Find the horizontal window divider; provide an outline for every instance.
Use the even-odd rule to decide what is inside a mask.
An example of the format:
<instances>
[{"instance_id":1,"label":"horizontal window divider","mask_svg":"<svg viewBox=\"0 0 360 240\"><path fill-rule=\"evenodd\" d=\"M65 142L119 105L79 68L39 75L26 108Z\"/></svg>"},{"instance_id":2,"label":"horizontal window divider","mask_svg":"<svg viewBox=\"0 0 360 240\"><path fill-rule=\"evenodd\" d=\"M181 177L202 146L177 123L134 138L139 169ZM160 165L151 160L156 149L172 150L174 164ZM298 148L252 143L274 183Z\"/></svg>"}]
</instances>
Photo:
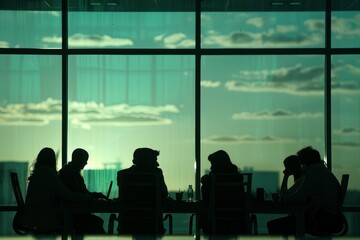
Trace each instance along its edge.
<instances>
[{"instance_id":1,"label":"horizontal window divider","mask_svg":"<svg viewBox=\"0 0 360 240\"><path fill-rule=\"evenodd\" d=\"M244 49L234 48L218 49L220 48L212 49L143 49L139 48L135 49L46 49L24 48L0 48L0 54L27 55L313 55L336 54L360 54L360 48L334 48L330 49L322 48L266 48L252 48Z\"/></svg>"}]
</instances>

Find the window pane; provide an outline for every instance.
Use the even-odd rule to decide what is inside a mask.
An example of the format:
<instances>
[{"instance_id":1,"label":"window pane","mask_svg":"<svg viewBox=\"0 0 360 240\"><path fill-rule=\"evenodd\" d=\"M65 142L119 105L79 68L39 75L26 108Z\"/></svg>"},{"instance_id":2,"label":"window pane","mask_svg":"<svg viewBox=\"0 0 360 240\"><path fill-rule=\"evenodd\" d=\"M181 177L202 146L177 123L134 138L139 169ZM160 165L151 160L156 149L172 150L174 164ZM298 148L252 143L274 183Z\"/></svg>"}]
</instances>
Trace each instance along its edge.
<instances>
[{"instance_id":1,"label":"window pane","mask_svg":"<svg viewBox=\"0 0 360 240\"><path fill-rule=\"evenodd\" d=\"M333 165L332 169L340 180L341 174L350 173L349 189L354 190L359 190L359 174L360 164L358 157L360 154L360 104L359 100L360 94L360 82L359 78L360 72L360 66L359 55L334 55L332 65L332 127Z\"/></svg>"},{"instance_id":2,"label":"window pane","mask_svg":"<svg viewBox=\"0 0 360 240\"><path fill-rule=\"evenodd\" d=\"M62 108L61 95L61 57L48 55L47 56L25 55L0 55L0 139L1 152L0 153L0 188L2 192L0 195L0 205L16 205L16 201L12 190L9 171L17 171L23 196L25 196L27 183L28 171L40 150L45 147L50 147L60 154L61 146L61 112ZM0 232L6 235L13 233L12 228L4 227ZM13 218L7 218L6 215L0 215L0 219L8 221ZM58 168L62 162L58 161Z\"/></svg>"},{"instance_id":3,"label":"window pane","mask_svg":"<svg viewBox=\"0 0 360 240\"><path fill-rule=\"evenodd\" d=\"M69 75L69 152L78 147L83 147L89 151L90 158L86 168L98 170L98 174L109 174L105 171L114 171L109 175L116 183L116 171L130 167L132 163L132 154L137 147L148 147L160 150L159 163L163 171L166 183L170 191L186 190L187 185L195 183L195 172L194 168L195 156L194 138L195 106L194 56L106 56L100 55L98 56L70 56L69 61L70 70ZM89 188L95 188L99 191L104 191L108 186L110 179L97 177L89 184Z\"/></svg>"},{"instance_id":4,"label":"window pane","mask_svg":"<svg viewBox=\"0 0 360 240\"><path fill-rule=\"evenodd\" d=\"M61 36L61 11L25 11L27 10L20 11L0 10L0 48L60 48L62 43Z\"/></svg>"},{"instance_id":5,"label":"window pane","mask_svg":"<svg viewBox=\"0 0 360 240\"><path fill-rule=\"evenodd\" d=\"M324 12L317 12L312 12L203 12L201 20L202 43L201 41L202 48L316 48L325 46L324 33Z\"/></svg>"},{"instance_id":6,"label":"window pane","mask_svg":"<svg viewBox=\"0 0 360 240\"><path fill-rule=\"evenodd\" d=\"M69 47L72 48L165 48L169 49L182 48L195 48L195 14L192 12L69 12Z\"/></svg>"},{"instance_id":7,"label":"window pane","mask_svg":"<svg viewBox=\"0 0 360 240\"><path fill-rule=\"evenodd\" d=\"M360 48L360 42L359 40L360 36L360 15L358 11L332 11L332 23L331 27L332 33L331 37L332 47L337 48Z\"/></svg>"},{"instance_id":8,"label":"window pane","mask_svg":"<svg viewBox=\"0 0 360 240\"><path fill-rule=\"evenodd\" d=\"M253 189L262 186L268 193L278 189L282 175L284 158L290 154L294 154L301 148L311 145L320 151L323 157L324 146L324 61L322 56L282 56L271 55L267 56L208 56L203 58L202 67L201 96L201 104L202 174L211 166L206 157L216 150L223 149L227 151L235 164L245 172L249 171L254 172Z\"/></svg>"}]
</instances>

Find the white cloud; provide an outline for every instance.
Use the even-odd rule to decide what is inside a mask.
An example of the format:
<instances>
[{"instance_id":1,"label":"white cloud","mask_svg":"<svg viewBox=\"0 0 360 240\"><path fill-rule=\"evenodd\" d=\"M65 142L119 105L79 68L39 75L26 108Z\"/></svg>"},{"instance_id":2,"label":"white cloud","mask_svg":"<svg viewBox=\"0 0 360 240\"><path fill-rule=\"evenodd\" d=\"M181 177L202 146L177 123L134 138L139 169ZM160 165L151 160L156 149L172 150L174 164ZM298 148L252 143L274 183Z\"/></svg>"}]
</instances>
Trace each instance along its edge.
<instances>
[{"instance_id":1,"label":"white cloud","mask_svg":"<svg viewBox=\"0 0 360 240\"><path fill-rule=\"evenodd\" d=\"M216 88L220 86L222 84L218 81L213 81L207 80L203 80L202 82L201 80L201 85L202 87L211 88Z\"/></svg>"},{"instance_id":2,"label":"white cloud","mask_svg":"<svg viewBox=\"0 0 360 240\"><path fill-rule=\"evenodd\" d=\"M279 25L277 26L276 27L276 31L280 33L282 33L295 32L297 29L297 27L293 25Z\"/></svg>"},{"instance_id":3,"label":"white cloud","mask_svg":"<svg viewBox=\"0 0 360 240\"><path fill-rule=\"evenodd\" d=\"M184 33L175 33L170 35L162 34L159 35L154 37L154 41L156 42L160 42L167 48L175 49L178 48L188 48L193 47L195 46L195 42L193 39L189 39Z\"/></svg>"},{"instance_id":4,"label":"white cloud","mask_svg":"<svg viewBox=\"0 0 360 240\"><path fill-rule=\"evenodd\" d=\"M250 71L248 70L240 71L233 75L233 79L226 82L225 86L229 91L250 92L270 92L283 93L295 95L316 95L323 96L325 87L323 79L324 79L324 70L323 66L304 67L299 64L290 67L271 70ZM339 71L344 71L348 73L352 73L355 76L353 81L348 80L339 82L333 77L332 86L332 92L335 94L339 93L354 94L360 94L360 86L359 82L355 80L359 77L360 73L359 67L347 64L348 65L340 64L338 65L334 64L333 71L334 77Z\"/></svg>"},{"instance_id":5,"label":"white cloud","mask_svg":"<svg viewBox=\"0 0 360 240\"><path fill-rule=\"evenodd\" d=\"M233 114L232 119L235 120L270 120L289 119L294 119L315 118L320 118L324 115L320 112L314 113L304 112L296 114L290 111L282 109L281 109L276 110L271 112L269 111L255 112L245 112L237 113Z\"/></svg>"},{"instance_id":6,"label":"white cloud","mask_svg":"<svg viewBox=\"0 0 360 240\"><path fill-rule=\"evenodd\" d=\"M134 126L157 125L171 124L172 123L171 119L162 117L162 114L176 114L180 112L177 107L173 105L153 106L120 104L107 106L101 103L91 102L69 102L69 119L73 127L80 127L85 129L89 129L93 126ZM14 104L8 104L3 107L0 107L0 125L16 126L20 125L39 126L47 125L52 121L57 121L61 120L62 105L60 100L47 99L46 101L38 103Z\"/></svg>"},{"instance_id":7,"label":"white cloud","mask_svg":"<svg viewBox=\"0 0 360 240\"><path fill-rule=\"evenodd\" d=\"M255 18L250 18L247 20L246 21L247 24L252 25L258 28L259 28L263 27L265 22L263 18L261 17L253 17Z\"/></svg>"},{"instance_id":8,"label":"white cloud","mask_svg":"<svg viewBox=\"0 0 360 240\"><path fill-rule=\"evenodd\" d=\"M5 41L0 41L0 48L9 48L9 43Z\"/></svg>"},{"instance_id":9,"label":"white cloud","mask_svg":"<svg viewBox=\"0 0 360 240\"><path fill-rule=\"evenodd\" d=\"M217 144L221 143L230 144L237 144L258 143L272 143L276 142L277 143L293 142L296 140L287 138L273 136L269 136L257 137L249 135L240 135L242 136L234 135L228 135L218 136L214 135L216 136L212 136L205 138L202 139L201 142L207 144Z\"/></svg>"},{"instance_id":10,"label":"white cloud","mask_svg":"<svg viewBox=\"0 0 360 240\"><path fill-rule=\"evenodd\" d=\"M132 41L133 40L128 39L118 38L113 38L107 35L102 36L98 35L89 35L77 33L69 37L69 46L74 47L111 47L130 46L134 45ZM62 40L61 37L53 36L51 37L45 37L41 40L47 44L61 44Z\"/></svg>"}]
</instances>

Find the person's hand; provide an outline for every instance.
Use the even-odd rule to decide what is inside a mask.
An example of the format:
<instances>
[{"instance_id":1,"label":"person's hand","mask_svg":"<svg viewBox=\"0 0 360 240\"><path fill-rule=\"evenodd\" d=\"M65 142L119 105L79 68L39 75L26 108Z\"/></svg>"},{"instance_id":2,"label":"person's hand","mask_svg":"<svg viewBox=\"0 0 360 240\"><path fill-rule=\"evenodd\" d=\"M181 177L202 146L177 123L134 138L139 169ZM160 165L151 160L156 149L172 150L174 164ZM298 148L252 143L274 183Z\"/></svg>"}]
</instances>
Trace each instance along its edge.
<instances>
[{"instance_id":1,"label":"person's hand","mask_svg":"<svg viewBox=\"0 0 360 240\"><path fill-rule=\"evenodd\" d=\"M106 199L107 197L103 194L99 192L93 192L92 194L91 192L93 199Z\"/></svg>"},{"instance_id":2,"label":"person's hand","mask_svg":"<svg viewBox=\"0 0 360 240\"><path fill-rule=\"evenodd\" d=\"M283 172L285 174L283 175L289 176L293 174L294 173L290 170L292 169L286 168L285 168Z\"/></svg>"}]
</instances>

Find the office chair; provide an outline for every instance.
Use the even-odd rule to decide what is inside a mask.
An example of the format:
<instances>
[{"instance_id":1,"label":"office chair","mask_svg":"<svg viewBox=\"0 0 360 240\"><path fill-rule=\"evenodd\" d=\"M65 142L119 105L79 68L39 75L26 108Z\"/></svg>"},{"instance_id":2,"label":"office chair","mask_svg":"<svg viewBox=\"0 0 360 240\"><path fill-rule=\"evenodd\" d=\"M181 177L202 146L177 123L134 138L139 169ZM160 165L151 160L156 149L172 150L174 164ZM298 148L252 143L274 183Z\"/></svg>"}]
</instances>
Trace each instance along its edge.
<instances>
[{"instance_id":1,"label":"office chair","mask_svg":"<svg viewBox=\"0 0 360 240\"><path fill-rule=\"evenodd\" d=\"M120 210L117 217L115 213L110 215L108 232L109 234L113 233L114 221L118 221L118 234L123 235L133 235L137 234L144 235L163 235L162 221L169 220L169 225L168 230L169 234L172 234L172 214L166 214L163 218L162 207L161 208L162 202L159 186L160 181L157 174L141 173L133 173L119 176L119 199Z\"/></svg>"},{"instance_id":2,"label":"office chair","mask_svg":"<svg viewBox=\"0 0 360 240\"><path fill-rule=\"evenodd\" d=\"M342 211L342 209L346 194L349 180L349 174L343 174L341 180L340 185L341 185L339 202L338 203L338 208L341 214L341 218L343 222L343 225L339 232L324 232L320 230L315 228L311 234L317 236L343 236L347 234L348 230L348 223L346 218Z\"/></svg>"},{"instance_id":3,"label":"office chair","mask_svg":"<svg viewBox=\"0 0 360 240\"><path fill-rule=\"evenodd\" d=\"M248 209L251 192L252 175L250 174L235 175L223 174L213 174L210 179L211 183L209 209L209 218L211 225L211 234L216 235L229 235L252 234L252 222L256 220L255 215L251 215Z\"/></svg>"},{"instance_id":4,"label":"office chair","mask_svg":"<svg viewBox=\"0 0 360 240\"><path fill-rule=\"evenodd\" d=\"M252 173L242 173L239 175L241 175L243 179L242 186L244 190L245 195L241 198L245 197L245 202L243 199L238 201L240 202L241 200L243 205L244 203L244 206L248 206L250 204L252 191ZM257 235L258 233L258 224L256 215L252 213L247 212L247 208L245 213L244 211L244 213L246 217L245 221L246 227L246 231L248 234L252 234ZM189 235L193 235L193 227L194 217L197 215L194 213L190 215L189 228ZM237 186L241 188L242 187L237 185L239 184L231 182L230 184L233 188ZM226 185L226 183L223 184ZM232 191L231 188L230 191Z\"/></svg>"},{"instance_id":5,"label":"office chair","mask_svg":"<svg viewBox=\"0 0 360 240\"><path fill-rule=\"evenodd\" d=\"M14 217L12 225L13 229L16 233L20 235L24 235L35 232L35 229L25 225L19 220L21 212L25 204L18 179L18 176L16 172L10 172L11 183L16 200L18 208L18 209Z\"/></svg>"}]
</instances>

